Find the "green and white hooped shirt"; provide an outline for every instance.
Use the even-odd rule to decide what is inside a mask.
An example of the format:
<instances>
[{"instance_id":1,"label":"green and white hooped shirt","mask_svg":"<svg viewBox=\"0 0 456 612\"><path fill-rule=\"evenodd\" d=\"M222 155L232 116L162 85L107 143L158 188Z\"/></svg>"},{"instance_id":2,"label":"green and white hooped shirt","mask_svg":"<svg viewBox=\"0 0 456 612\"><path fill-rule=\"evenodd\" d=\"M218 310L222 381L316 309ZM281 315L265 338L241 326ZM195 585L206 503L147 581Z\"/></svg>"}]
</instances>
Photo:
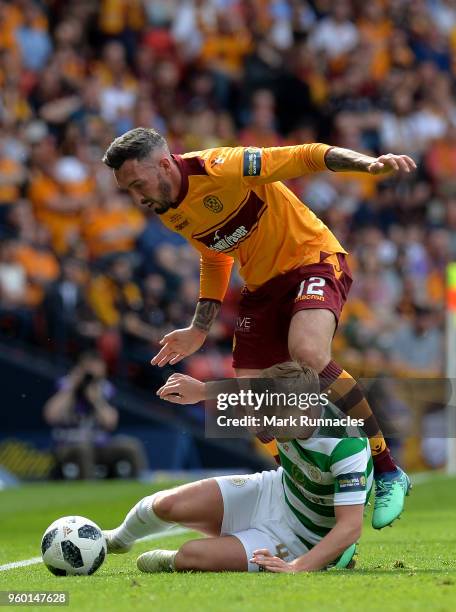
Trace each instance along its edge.
<instances>
[{"instance_id":1,"label":"green and white hooped shirt","mask_svg":"<svg viewBox=\"0 0 456 612\"><path fill-rule=\"evenodd\" d=\"M335 516L334 507L340 505L366 504L373 484L373 464L368 439L356 437L335 438L313 437L306 440L295 439L284 442L277 442L282 468L282 482L287 506L298 521L293 521L295 534L309 550L335 526Z\"/></svg>"}]
</instances>

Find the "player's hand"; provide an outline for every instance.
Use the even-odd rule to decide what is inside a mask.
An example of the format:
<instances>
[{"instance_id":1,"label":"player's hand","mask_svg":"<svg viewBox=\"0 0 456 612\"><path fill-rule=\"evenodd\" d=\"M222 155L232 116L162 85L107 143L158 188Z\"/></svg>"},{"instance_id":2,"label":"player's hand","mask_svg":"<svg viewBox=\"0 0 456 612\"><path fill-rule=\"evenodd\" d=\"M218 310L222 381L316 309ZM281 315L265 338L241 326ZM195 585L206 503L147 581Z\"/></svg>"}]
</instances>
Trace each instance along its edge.
<instances>
[{"instance_id":1,"label":"player's hand","mask_svg":"<svg viewBox=\"0 0 456 612\"><path fill-rule=\"evenodd\" d=\"M175 373L170 376L164 385L157 391L157 395L162 399L173 403L184 404L193 404L205 400L205 384L202 382L187 375Z\"/></svg>"},{"instance_id":2,"label":"player's hand","mask_svg":"<svg viewBox=\"0 0 456 612\"><path fill-rule=\"evenodd\" d=\"M296 571L292 563L289 563L278 557L274 556L266 549L258 549L253 552L253 556L250 562L255 563L266 570L271 572L278 573L295 573Z\"/></svg>"},{"instance_id":3,"label":"player's hand","mask_svg":"<svg viewBox=\"0 0 456 612\"><path fill-rule=\"evenodd\" d=\"M390 174L398 172L403 172L408 173L416 169L416 164L413 159L406 155L397 155L390 153L380 156L367 167L369 174L378 175Z\"/></svg>"},{"instance_id":4,"label":"player's hand","mask_svg":"<svg viewBox=\"0 0 456 612\"><path fill-rule=\"evenodd\" d=\"M207 334L196 327L190 326L190 327L174 331L167 334L161 339L159 343L162 347L160 351L155 355L151 361L151 365L157 365L161 368L168 363L172 365L176 364L184 358L194 353L204 344Z\"/></svg>"}]
</instances>

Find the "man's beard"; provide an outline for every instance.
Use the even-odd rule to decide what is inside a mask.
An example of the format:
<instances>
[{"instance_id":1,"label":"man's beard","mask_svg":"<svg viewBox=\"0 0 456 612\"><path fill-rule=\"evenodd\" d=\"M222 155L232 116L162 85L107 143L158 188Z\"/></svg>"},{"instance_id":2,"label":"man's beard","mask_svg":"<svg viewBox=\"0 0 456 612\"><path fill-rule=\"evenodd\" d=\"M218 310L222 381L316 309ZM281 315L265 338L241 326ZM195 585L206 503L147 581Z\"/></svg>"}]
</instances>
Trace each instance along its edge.
<instances>
[{"instance_id":1,"label":"man's beard","mask_svg":"<svg viewBox=\"0 0 456 612\"><path fill-rule=\"evenodd\" d=\"M168 211L173 205L173 203L171 200L171 187L170 183L159 177L158 188L159 186L160 194L161 198L154 210L155 214L161 215Z\"/></svg>"}]
</instances>

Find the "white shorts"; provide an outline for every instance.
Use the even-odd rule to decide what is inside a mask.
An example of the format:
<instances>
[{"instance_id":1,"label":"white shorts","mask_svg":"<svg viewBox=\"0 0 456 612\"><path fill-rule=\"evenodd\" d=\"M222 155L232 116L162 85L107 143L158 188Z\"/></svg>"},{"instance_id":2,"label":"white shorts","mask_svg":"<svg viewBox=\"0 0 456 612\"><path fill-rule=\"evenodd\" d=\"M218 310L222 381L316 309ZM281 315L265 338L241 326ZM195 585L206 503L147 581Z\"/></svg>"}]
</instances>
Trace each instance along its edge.
<instances>
[{"instance_id":1,"label":"white shorts","mask_svg":"<svg viewBox=\"0 0 456 612\"><path fill-rule=\"evenodd\" d=\"M249 571L259 571L259 566L250 562L255 549L266 548L274 555L290 561L309 551L293 532L290 525L292 521L284 496L282 484L282 467L277 469L254 474L217 477L216 479L222 494L224 506L224 512L221 535L234 535L240 540L244 547L247 557Z\"/></svg>"}]
</instances>

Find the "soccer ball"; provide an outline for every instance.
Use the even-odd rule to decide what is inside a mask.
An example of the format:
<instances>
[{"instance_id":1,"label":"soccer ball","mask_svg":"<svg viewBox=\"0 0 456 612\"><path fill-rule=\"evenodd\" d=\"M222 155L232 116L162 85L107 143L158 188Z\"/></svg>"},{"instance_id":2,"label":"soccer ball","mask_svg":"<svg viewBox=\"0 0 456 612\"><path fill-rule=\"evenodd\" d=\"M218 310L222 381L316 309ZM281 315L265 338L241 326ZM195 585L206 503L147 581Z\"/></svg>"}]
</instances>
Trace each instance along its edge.
<instances>
[{"instance_id":1,"label":"soccer ball","mask_svg":"<svg viewBox=\"0 0 456 612\"><path fill-rule=\"evenodd\" d=\"M79 516L68 516L57 519L45 531L41 544L41 550L43 562L52 573L58 576L71 575L91 575L103 564L106 554L106 544L105 539L100 529L92 520Z\"/></svg>"}]
</instances>

